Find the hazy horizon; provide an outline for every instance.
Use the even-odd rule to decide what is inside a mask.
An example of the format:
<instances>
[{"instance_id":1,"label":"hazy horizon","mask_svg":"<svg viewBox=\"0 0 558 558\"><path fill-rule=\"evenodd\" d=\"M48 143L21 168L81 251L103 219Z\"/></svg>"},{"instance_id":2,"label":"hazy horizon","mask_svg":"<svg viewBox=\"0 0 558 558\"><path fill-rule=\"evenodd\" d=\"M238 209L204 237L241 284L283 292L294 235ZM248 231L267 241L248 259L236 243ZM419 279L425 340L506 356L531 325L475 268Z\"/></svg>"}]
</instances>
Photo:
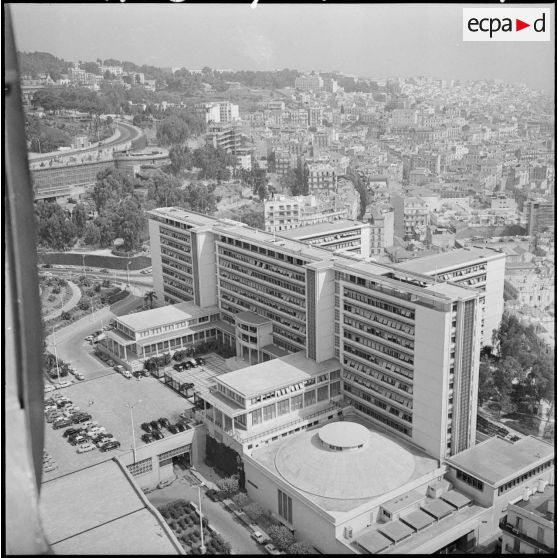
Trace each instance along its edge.
<instances>
[{"instance_id":1,"label":"hazy horizon","mask_svg":"<svg viewBox=\"0 0 558 558\"><path fill-rule=\"evenodd\" d=\"M462 5L446 4L338 4L259 5L253 10L249 4L194 4L170 3L166 4L11 4L17 48L25 52L48 52L60 58L73 61L111 58L162 67L211 68L241 70L272 70L288 68L304 71L334 71L377 79L393 76L427 75L441 79L479 80L496 78L511 83L520 82L552 94L555 86L554 27L549 42L462 42ZM550 9L554 22L554 4L539 4Z\"/></svg>"}]
</instances>

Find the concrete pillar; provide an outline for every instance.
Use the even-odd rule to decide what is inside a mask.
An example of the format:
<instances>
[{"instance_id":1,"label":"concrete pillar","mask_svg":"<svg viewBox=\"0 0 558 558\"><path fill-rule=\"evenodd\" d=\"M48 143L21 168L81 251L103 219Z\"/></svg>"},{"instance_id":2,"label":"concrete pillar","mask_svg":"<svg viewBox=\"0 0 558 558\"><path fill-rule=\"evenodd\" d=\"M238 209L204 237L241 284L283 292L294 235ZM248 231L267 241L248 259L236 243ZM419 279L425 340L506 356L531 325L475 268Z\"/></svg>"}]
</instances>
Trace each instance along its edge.
<instances>
[{"instance_id":1,"label":"concrete pillar","mask_svg":"<svg viewBox=\"0 0 558 558\"><path fill-rule=\"evenodd\" d=\"M124 352L124 360L127 361L127 353L126 346L123 346Z\"/></svg>"}]
</instances>

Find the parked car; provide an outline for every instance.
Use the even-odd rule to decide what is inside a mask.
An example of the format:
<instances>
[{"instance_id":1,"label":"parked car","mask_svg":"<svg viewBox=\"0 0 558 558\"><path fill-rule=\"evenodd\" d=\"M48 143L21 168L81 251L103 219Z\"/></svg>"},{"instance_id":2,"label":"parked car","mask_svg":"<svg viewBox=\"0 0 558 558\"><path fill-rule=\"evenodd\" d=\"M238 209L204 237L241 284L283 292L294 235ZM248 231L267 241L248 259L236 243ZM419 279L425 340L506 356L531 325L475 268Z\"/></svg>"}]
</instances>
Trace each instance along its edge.
<instances>
[{"instance_id":1,"label":"parked car","mask_svg":"<svg viewBox=\"0 0 558 558\"><path fill-rule=\"evenodd\" d=\"M128 369L127 371L126 369L122 371L122 374L125 378L130 379L132 378L132 374Z\"/></svg>"},{"instance_id":2,"label":"parked car","mask_svg":"<svg viewBox=\"0 0 558 558\"><path fill-rule=\"evenodd\" d=\"M142 423L140 427L141 429L148 433L151 433L153 429L150 423L144 422L146 423Z\"/></svg>"},{"instance_id":3,"label":"parked car","mask_svg":"<svg viewBox=\"0 0 558 558\"><path fill-rule=\"evenodd\" d=\"M99 426L98 422L92 420L88 420L82 423L81 424L82 430L90 430L91 428Z\"/></svg>"},{"instance_id":4,"label":"parked car","mask_svg":"<svg viewBox=\"0 0 558 558\"><path fill-rule=\"evenodd\" d=\"M49 384L45 384L44 388L44 392L47 393L55 390L56 389L53 385Z\"/></svg>"},{"instance_id":5,"label":"parked car","mask_svg":"<svg viewBox=\"0 0 558 558\"><path fill-rule=\"evenodd\" d=\"M106 362L108 366L110 366L111 367L115 365L114 361L113 360L109 358Z\"/></svg>"},{"instance_id":6,"label":"parked car","mask_svg":"<svg viewBox=\"0 0 558 558\"><path fill-rule=\"evenodd\" d=\"M175 424L175 428L179 431L177 432L183 432L187 429L185 425L182 423L179 422Z\"/></svg>"},{"instance_id":7,"label":"parked car","mask_svg":"<svg viewBox=\"0 0 558 558\"><path fill-rule=\"evenodd\" d=\"M67 440L71 443L70 444L75 446L80 444L89 442L89 438L83 435L79 435L75 437L71 437Z\"/></svg>"},{"instance_id":8,"label":"parked car","mask_svg":"<svg viewBox=\"0 0 558 558\"><path fill-rule=\"evenodd\" d=\"M91 420L92 416L88 414L79 414L78 412L78 415L74 416L73 421L75 424L84 423L90 420Z\"/></svg>"},{"instance_id":9,"label":"parked car","mask_svg":"<svg viewBox=\"0 0 558 558\"><path fill-rule=\"evenodd\" d=\"M196 359L195 357L195 362L199 365L205 365L205 360L201 357L197 357Z\"/></svg>"},{"instance_id":10,"label":"parked car","mask_svg":"<svg viewBox=\"0 0 558 558\"><path fill-rule=\"evenodd\" d=\"M182 363L182 366L184 370L189 370L193 367L191 363L192 362L187 361Z\"/></svg>"},{"instance_id":11,"label":"parked car","mask_svg":"<svg viewBox=\"0 0 558 558\"><path fill-rule=\"evenodd\" d=\"M113 367L114 370L119 373L122 373L125 369L123 365L118 364Z\"/></svg>"},{"instance_id":12,"label":"parked car","mask_svg":"<svg viewBox=\"0 0 558 558\"><path fill-rule=\"evenodd\" d=\"M154 439L148 434L143 434L141 437L142 441L147 444L153 442Z\"/></svg>"},{"instance_id":13,"label":"parked car","mask_svg":"<svg viewBox=\"0 0 558 558\"><path fill-rule=\"evenodd\" d=\"M63 437L67 438L72 435L81 433L83 429L79 428L73 427L64 431L63 436Z\"/></svg>"},{"instance_id":14,"label":"parked car","mask_svg":"<svg viewBox=\"0 0 558 558\"><path fill-rule=\"evenodd\" d=\"M80 444L77 448L77 452L79 453L83 453L91 451L96 449L95 445L90 442L85 442L87 443Z\"/></svg>"},{"instance_id":15,"label":"parked car","mask_svg":"<svg viewBox=\"0 0 558 558\"><path fill-rule=\"evenodd\" d=\"M152 433L152 436L157 440L163 439L164 438L164 434L158 430L154 430Z\"/></svg>"},{"instance_id":16,"label":"parked car","mask_svg":"<svg viewBox=\"0 0 558 558\"><path fill-rule=\"evenodd\" d=\"M106 269L102 269L98 272L105 274L107 274L110 272Z\"/></svg>"},{"instance_id":17,"label":"parked car","mask_svg":"<svg viewBox=\"0 0 558 558\"><path fill-rule=\"evenodd\" d=\"M182 364L175 364L172 368L178 372L184 371L183 370Z\"/></svg>"},{"instance_id":18,"label":"parked car","mask_svg":"<svg viewBox=\"0 0 558 558\"><path fill-rule=\"evenodd\" d=\"M185 362L190 364L192 368L194 368L198 366L198 363L192 358L189 359Z\"/></svg>"},{"instance_id":19,"label":"parked car","mask_svg":"<svg viewBox=\"0 0 558 558\"><path fill-rule=\"evenodd\" d=\"M162 427L168 428L171 424L170 421L166 418L163 417L158 419L159 425Z\"/></svg>"},{"instance_id":20,"label":"parked car","mask_svg":"<svg viewBox=\"0 0 558 558\"><path fill-rule=\"evenodd\" d=\"M120 447L120 442L116 441L109 441L100 447L99 449L104 452L107 451Z\"/></svg>"},{"instance_id":21,"label":"parked car","mask_svg":"<svg viewBox=\"0 0 558 558\"><path fill-rule=\"evenodd\" d=\"M66 418L61 414L63 413L55 413L53 414L48 414L46 417L46 422L48 423L52 423L57 419L62 418Z\"/></svg>"},{"instance_id":22,"label":"parked car","mask_svg":"<svg viewBox=\"0 0 558 558\"><path fill-rule=\"evenodd\" d=\"M85 433L89 436L93 438L94 437L106 433L106 428L98 426L99 427L93 427Z\"/></svg>"},{"instance_id":23,"label":"parked car","mask_svg":"<svg viewBox=\"0 0 558 558\"><path fill-rule=\"evenodd\" d=\"M71 385L72 385L73 382L68 380L60 383L56 385L56 389L59 389L67 387Z\"/></svg>"},{"instance_id":24,"label":"parked car","mask_svg":"<svg viewBox=\"0 0 558 558\"><path fill-rule=\"evenodd\" d=\"M178 428L174 425L170 425L168 428L169 431L173 434L177 434L179 432Z\"/></svg>"},{"instance_id":25,"label":"parked car","mask_svg":"<svg viewBox=\"0 0 558 558\"><path fill-rule=\"evenodd\" d=\"M276 547L276 546L271 543L267 543L269 544L264 545L264 548L267 553L271 555L282 555L285 553L281 551Z\"/></svg>"},{"instance_id":26,"label":"parked car","mask_svg":"<svg viewBox=\"0 0 558 558\"><path fill-rule=\"evenodd\" d=\"M81 381L83 381L85 379L84 375L79 372L75 372L75 378Z\"/></svg>"},{"instance_id":27,"label":"parked car","mask_svg":"<svg viewBox=\"0 0 558 558\"><path fill-rule=\"evenodd\" d=\"M64 417L54 420L53 424L53 428L56 429L65 428L63 427L71 426L73 423L72 419Z\"/></svg>"},{"instance_id":28,"label":"parked car","mask_svg":"<svg viewBox=\"0 0 558 558\"><path fill-rule=\"evenodd\" d=\"M153 430L159 430L159 422L154 420L149 423L151 426Z\"/></svg>"},{"instance_id":29,"label":"parked car","mask_svg":"<svg viewBox=\"0 0 558 558\"><path fill-rule=\"evenodd\" d=\"M98 448L100 448L105 444L111 440L114 439L112 435L105 435L107 434L99 436L95 439L97 440L95 443Z\"/></svg>"},{"instance_id":30,"label":"parked car","mask_svg":"<svg viewBox=\"0 0 558 558\"><path fill-rule=\"evenodd\" d=\"M268 537L259 531L255 531L250 534L250 535L254 540L260 544L266 544L270 541L269 537Z\"/></svg>"}]
</instances>

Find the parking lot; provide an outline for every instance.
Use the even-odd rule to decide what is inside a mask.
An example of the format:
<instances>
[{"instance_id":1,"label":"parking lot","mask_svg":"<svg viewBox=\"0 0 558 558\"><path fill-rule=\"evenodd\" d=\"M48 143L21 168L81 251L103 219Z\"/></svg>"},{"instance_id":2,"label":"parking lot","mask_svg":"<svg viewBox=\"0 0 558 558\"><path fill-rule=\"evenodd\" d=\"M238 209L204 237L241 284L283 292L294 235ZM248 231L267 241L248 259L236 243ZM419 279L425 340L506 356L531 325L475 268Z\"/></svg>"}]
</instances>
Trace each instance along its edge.
<instances>
[{"instance_id":1,"label":"parking lot","mask_svg":"<svg viewBox=\"0 0 558 558\"><path fill-rule=\"evenodd\" d=\"M226 362L222 357L214 353L211 353L203 357L205 361L204 365L198 366L189 370L178 372L173 368L175 361L169 366L165 367L165 374L169 375L175 380L183 384L190 382L194 384L196 390L204 390L215 383L214 379L219 375L223 373L229 372Z\"/></svg>"},{"instance_id":2,"label":"parking lot","mask_svg":"<svg viewBox=\"0 0 558 558\"><path fill-rule=\"evenodd\" d=\"M186 399L166 386L159 380L152 377L128 380L118 373L112 374L81 382L45 395L47 397L55 393L63 393L82 410L92 415L92 420L99 423L121 443L121 447L104 453L97 449L90 452L78 454L75 447L68 443L62 435L66 428L54 430L51 424L45 424L45 448L56 463L57 469L44 473L43 480L48 480L111 458L115 455L129 452L132 447L132 431L130 411L126 404L135 405L134 410L135 439L137 447L144 444L140 437L144 432L140 427L141 423L164 417L175 423L179 418L179 414L193 407ZM173 435L165 429L165 437Z\"/></svg>"}]
</instances>

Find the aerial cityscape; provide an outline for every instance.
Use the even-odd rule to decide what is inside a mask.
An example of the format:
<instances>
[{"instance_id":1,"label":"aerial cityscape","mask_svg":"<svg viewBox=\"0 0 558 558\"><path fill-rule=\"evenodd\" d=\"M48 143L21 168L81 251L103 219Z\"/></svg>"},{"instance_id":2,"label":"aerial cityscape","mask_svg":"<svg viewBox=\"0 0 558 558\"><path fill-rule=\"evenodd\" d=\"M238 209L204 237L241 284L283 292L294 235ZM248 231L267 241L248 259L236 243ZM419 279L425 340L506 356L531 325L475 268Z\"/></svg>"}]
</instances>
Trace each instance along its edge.
<instances>
[{"instance_id":1,"label":"aerial cityscape","mask_svg":"<svg viewBox=\"0 0 558 558\"><path fill-rule=\"evenodd\" d=\"M6 120L7 169L6 360L7 462L7 554L514 554L555 552L555 265L556 203L555 40L543 43L461 43L461 5L388 6L256 5L211 5L8 5L5 18L6 114L21 117ZM442 21L448 24L435 46L424 39ZM18 213L19 190L29 199L27 213ZM12 175L23 152L25 170ZM345 43L334 53L328 41Z\"/></svg>"}]
</instances>

